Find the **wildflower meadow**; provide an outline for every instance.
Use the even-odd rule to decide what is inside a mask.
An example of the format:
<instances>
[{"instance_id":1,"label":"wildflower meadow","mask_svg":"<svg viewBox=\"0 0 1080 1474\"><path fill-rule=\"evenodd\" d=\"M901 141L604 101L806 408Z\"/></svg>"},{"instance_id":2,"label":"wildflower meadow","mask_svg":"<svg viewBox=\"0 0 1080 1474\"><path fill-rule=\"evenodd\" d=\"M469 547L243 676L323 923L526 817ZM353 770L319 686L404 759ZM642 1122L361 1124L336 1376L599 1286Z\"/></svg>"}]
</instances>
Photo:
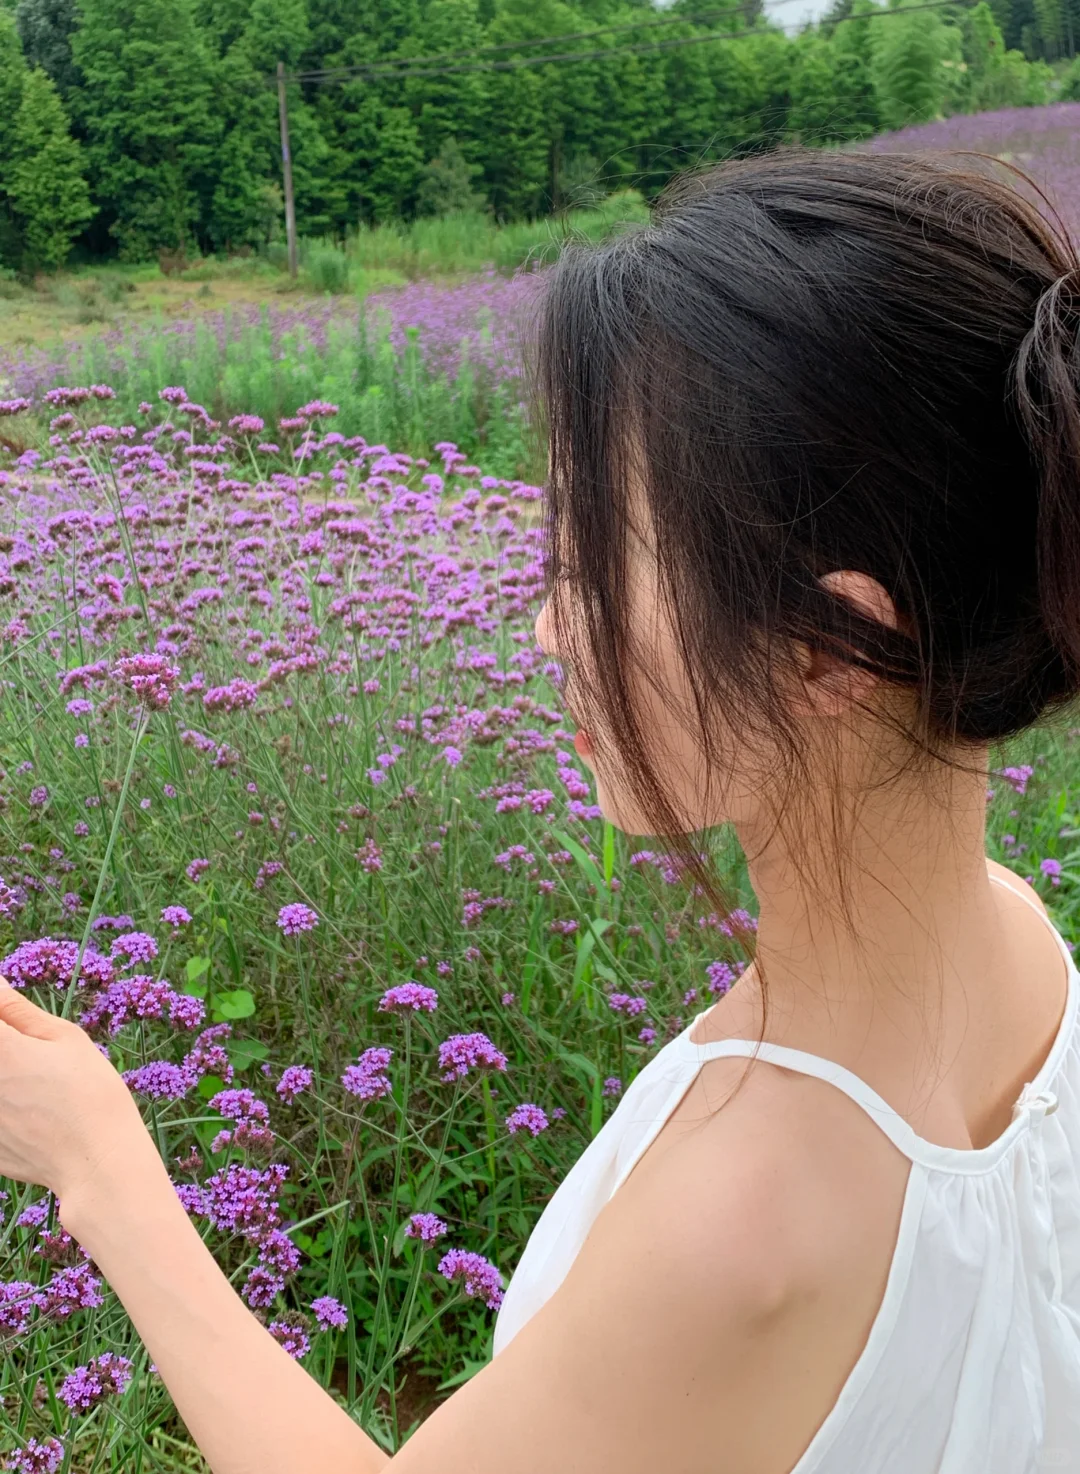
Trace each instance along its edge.
<instances>
[{"instance_id":1,"label":"wildflower meadow","mask_svg":"<svg viewBox=\"0 0 1080 1474\"><path fill-rule=\"evenodd\" d=\"M53 412L47 447L9 456L0 476L0 849L0 969L18 987L82 1023L125 1074L186 1207L250 1308L388 1450L489 1356L492 1319L521 1247L548 1197L645 1060L738 978L754 923L741 860L729 838L715 836L717 864L748 906L729 916L710 914L670 858L616 833L602 818L561 723L558 667L537 649L532 627L543 588L539 487L484 474L449 442L418 458L335 431L336 405L312 400L270 427L251 413L221 425L180 386L166 387L126 422L108 386L53 387L40 407L18 399L1 405L11 429L32 412ZM14 1471L199 1468L155 1371L95 1266L60 1227L49 1195L7 1183L0 1229L0 1440ZM1076 732L1070 728L1005 763L989 797L994 853L1030 873L1052 904L1069 906L1074 819L1066 803Z\"/></svg>"}]
</instances>

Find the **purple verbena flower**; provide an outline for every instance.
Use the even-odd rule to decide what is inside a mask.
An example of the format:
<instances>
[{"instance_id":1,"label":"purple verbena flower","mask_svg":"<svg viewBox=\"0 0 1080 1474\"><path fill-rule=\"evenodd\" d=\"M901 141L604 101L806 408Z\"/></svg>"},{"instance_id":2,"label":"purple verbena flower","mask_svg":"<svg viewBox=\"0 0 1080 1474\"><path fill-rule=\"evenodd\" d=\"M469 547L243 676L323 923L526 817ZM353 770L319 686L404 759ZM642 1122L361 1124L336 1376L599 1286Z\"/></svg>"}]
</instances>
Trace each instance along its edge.
<instances>
[{"instance_id":1,"label":"purple verbena flower","mask_svg":"<svg viewBox=\"0 0 1080 1474\"><path fill-rule=\"evenodd\" d=\"M265 1103L256 1097L250 1089L228 1089L218 1092L209 1102L211 1108L216 1110L225 1119L235 1121L253 1120L263 1122L269 1121L269 1110Z\"/></svg>"},{"instance_id":2,"label":"purple verbena flower","mask_svg":"<svg viewBox=\"0 0 1080 1474\"><path fill-rule=\"evenodd\" d=\"M118 660L111 672L113 679L125 685L136 695L143 706L150 710L166 709L170 704L173 691L180 677L180 668L169 663L162 655L151 653L141 653Z\"/></svg>"},{"instance_id":3,"label":"purple verbena flower","mask_svg":"<svg viewBox=\"0 0 1080 1474\"><path fill-rule=\"evenodd\" d=\"M534 1138L549 1126L549 1121L544 1111L537 1105L530 1103L523 1103L515 1108L506 1119L505 1124L511 1135L522 1129L528 1130Z\"/></svg>"},{"instance_id":4,"label":"purple verbena flower","mask_svg":"<svg viewBox=\"0 0 1080 1474\"><path fill-rule=\"evenodd\" d=\"M256 1242L262 1242L280 1223L278 1196L288 1170L284 1165L276 1164L262 1171L256 1168L233 1163L207 1180L205 1187L208 1216L213 1227L222 1232L239 1234Z\"/></svg>"},{"instance_id":5,"label":"purple verbena flower","mask_svg":"<svg viewBox=\"0 0 1080 1474\"><path fill-rule=\"evenodd\" d=\"M483 1298L489 1309L498 1310L502 1302L502 1276L496 1267L481 1255L458 1249L450 1249L440 1261L437 1270L449 1281L462 1283L467 1296Z\"/></svg>"},{"instance_id":6,"label":"purple verbena flower","mask_svg":"<svg viewBox=\"0 0 1080 1474\"><path fill-rule=\"evenodd\" d=\"M313 930L320 923L317 913L305 904L296 902L283 906L278 913L277 924L285 936L292 936Z\"/></svg>"},{"instance_id":7,"label":"purple verbena flower","mask_svg":"<svg viewBox=\"0 0 1080 1474\"><path fill-rule=\"evenodd\" d=\"M8 1456L4 1467L13 1474L56 1474L64 1459L64 1446L57 1438L50 1436L39 1442L36 1438L30 1437L22 1449L15 1451Z\"/></svg>"},{"instance_id":8,"label":"purple verbena flower","mask_svg":"<svg viewBox=\"0 0 1080 1474\"><path fill-rule=\"evenodd\" d=\"M174 1100L183 1098L194 1085L197 1078L192 1070L184 1065L178 1065L165 1061L153 1061L125 1072L122 1077L132 1091L156 1099Z\"/></svg>"},{"instance_id":9,"label":"purple verbena flower","mask_svg":"<svg viewBox=\"0 0 1080 1474\"><path fill-rule=\"evenodd\" d=\"M270 1333L294 1359L300 1360L310 1352L310 1341L302 1328L284 1321L274 1321L267 1328Z\"/></svg>"},{"instance_id":10,"label":"purple verbena flower","mask_svg":"<svg viewBox=\"0 0 1080 1474\"><path fill-rule=\"evenodd\" d=\"M259 1265L252 1268L241 1291L242 1297L253 1309L269 1309L284 1289L285 1281L282 1276L263 1266Z\"/></svg>"},{"instance_id":11,"label":"purple verbena flower","mask_svg":"<svg viewBox=\"0 0 1080 1474\"><path fill-rule=\"evenodd\" d=\"M507 1058L482 1032L452 1035L439 1046L439 1065L443 1071L442 1080L448 1083L465 1077L471 1069L488 1067L504 1071L507 1067Z\"/></svg>"},{"instance_id":12,"label":"purple verbena flower","mask_svg":"<svg viewBox=\"0 0 1080 1474\"><path fill-rule=\"evenodd\" d=\"M276 1088L276 1093L287 1104L293 1104L300 1094L311 1087L313 1080L313 1072L309 1067L300 1065L292 1065L285 1069Z\"/></svg>"},{"instance_id":13,"label":"purple verbena flower","mask_svg":"<svg viewBox=\"0 0 1080 1474\"><path fill-rule=\"evenodd\" d=\"M371 1047L363 1052L356 1063L347 1067L340 1081L347 1092L365 1101L381 1098L391 1093L392 1085L386 1073L393 1051L386 1047Z\"/></svg>"},{"instance_id":14,"label":"purple verbena flower","mask_svg":"<svg viewBox=\"0 0 1080 1474\"><path fill-rule=\"evenodd\" d=\"M347 1326L349 1317L347 1309L340 1301L328 1295L317 1297L311 1304L311 1309L315 1316L320 1330L325 1331L332 1329L344 1330Z\"/></svg>"},{"instance_id":15,"label":"purple verbena flower","mask_svg":"<svg viewBox=\"0 0 1080 1474\"><path fill-rule=\"evenodd\" d=\"M259 1261L262 1266L284 1277L294 1274L299 1268L301 1257L300 1251L287 1234L278 1229L272 1229L261 1242Z\"/></svg>"},{"instance_id":16,"label":"purple verbena flower","mask_svg":"<svg viewBox=\"0 0 1080 1474\"><path fill-rule=\"evenodd\" d=\"M205 1004L203 1000L191 995L172 993L169 1002L169 1020L175 1027L189 1030L201 1027L205 1020Z\"/></svg>"},{"instance_id":17,"label":"purple verbena flower","mask_svg":"<svg viewBox=\"0 0 1080 1474\"><path fill-rule=\"evenodd\" d=\"M79 947L75 941L47 937L22 943L0 963L0 972L16 989L31 985L53 986L62 991L69 986L75 970ZM112 962L89 945L82 956L79 974L79 986L107 985L113 981L114 973Z\"/></svg>"},{"instance_id":18,"label":"purple verbena flower","mask_svg":"<svg viewBox=\"0 0 1080 1474\"><path fill-rule=\"evenodd\" d=\"M87 1264L81 1263L58 1271L48 1283L35 1294L35 1303L42 1317L62 1323L78 1310L100 1307L104 1302L101 1292L102 1280L91 1273Z\"/></svg>"},{"instance_id":19,"label":"purple verbena flower","mask_svg":"<svg viewBox=\"0 0 1080 1474\"><path fill-rule=\"evenodd\" d=\"M413 980L390 988L382 996L378 1005L379 1011L395 1011L405 1013L411 1011L421 1011L434 1012L438 1001L438 992Z\"/></svg>"},{"instance_id":20,"label":"purple verbena flower","mask_svg":"<svg viewBox=\"0 0 1080 1474\"><path fill-rule=\"evenodd\" d=\"M133 931L116 937L111 945L110 956L113 960L127 958L125 965L134 965L151 962L158 956L158 947L154 938L145 932Z\"/></svg>"},{"instance_id":21,"label":"purple verbena flower","mask_svg":"<svg viewBox=\"0 0 1080 1474\"><path fill-rule=\"evenodd\" d=\"M433 1213L416 1213L411 1216L404 1230L404 1235L418 1240L425 1245L431 1245L448 1232L447 1224Z\"/></svg>"},{"instance_id":22,"label":"purple verbena flower","mask_svg":"<svg viewBox=\"0 0 1080 1474\"><path fill-rule=\"evenodd\" d=\"M383 865L382 853L374 840L369 838L364 843L355 853L355 857L364 871L368 873L373 873L382 869Z\"/></svg>"},{"instance_id":23,"label":"purple verbena flower","mask_svg":"<svg viewBox=\"0 0 1080 1474\"><path fill-rule=\"evenodd\" d=\"M0 1283L0 1334L19 1334L26 1330L36 1304L36 1288L32 1283L17 1280Z\"/></svg>"},{"instance_id":24,"label":"purple verbena flower","mask_svg":"<svg viewBox=\"0 0 1080 1474\"><path fill-rule=\"evenodd\" d=\"M122 1395L131 1380L133 1365L131 1360L107 1351L86 1365L78 1367L64 1379L56 1395L71 1412L87 1413L111 1395Z\"/></svg>"}]
</instances>

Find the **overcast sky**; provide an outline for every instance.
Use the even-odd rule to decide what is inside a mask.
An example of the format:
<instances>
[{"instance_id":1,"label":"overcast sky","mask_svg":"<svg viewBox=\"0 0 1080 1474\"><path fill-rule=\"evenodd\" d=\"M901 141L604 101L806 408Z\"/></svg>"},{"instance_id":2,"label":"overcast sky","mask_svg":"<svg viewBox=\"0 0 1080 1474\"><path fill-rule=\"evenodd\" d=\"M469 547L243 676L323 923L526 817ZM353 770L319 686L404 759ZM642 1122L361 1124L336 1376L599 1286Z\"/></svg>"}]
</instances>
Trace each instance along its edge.
<instances>
[{"instance_id":1,"label":"overcast sky","mask_svg":"<svg viewBox=\"0 0 1080 1474\"><path fill-rule=\"evenodd\" d=\"M779 4L774 0L766 0L765 9L777 23L783 26L785 30L796 30L799 25L810 19L817 19L829 8L830 0L792 0L788 3Z\"/></svg>"},{"instance_id":2,"label":"overcast sky","mask_svg":"<svg viewBox=\"0 0 1080 1474\"><path fill-rule=\"evenodd\" d=\"M831 0L764 0L764 8L775 22L789 32L796 31L805 21L819 18L829 7ZM658 9L666 8L664 0L657 0Z\"/></svg>"}]
</instances>

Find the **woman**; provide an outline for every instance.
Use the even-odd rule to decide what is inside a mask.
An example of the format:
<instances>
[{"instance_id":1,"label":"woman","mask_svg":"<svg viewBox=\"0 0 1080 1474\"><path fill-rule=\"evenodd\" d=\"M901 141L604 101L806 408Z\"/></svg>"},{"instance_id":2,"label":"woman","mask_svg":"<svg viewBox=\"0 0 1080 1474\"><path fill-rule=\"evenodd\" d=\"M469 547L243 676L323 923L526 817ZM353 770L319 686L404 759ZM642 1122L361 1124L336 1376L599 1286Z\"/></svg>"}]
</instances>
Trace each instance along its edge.
<instances>
[{"instance_id":1,"label":"woman","mask_svg":"<svg viewBox=\"0 0 1080 1474\"><path fill-rule=\"evenodd\" d=\"M756 955L737 985L644 1068L545 1210L509 1286L495 1331L496 1356L388 1459L263 1329L228 1285L185 1215L126 1089L87 1037L4 986L0 1000L0 1172L54 1189L62 1221L111 1280L215 1474L367 1474L388 1464L406 1474L793 1474L1023 1474L1080 1465L1080 982L1068 949L1031 888L984 857L989 745L1071 701L1080 689L1080 271L1071 248L1016 194L987 176L918 157L788 152L712 169L673 185L648 229L565 254L551 275L541 321L538 380L550 427L549 595L535 627L540 646L572 670L567 695L604 812L623 830L663 834L701 868L689 836L708 825L734 826L760 906Z\"/></svg>"}]
</instances>

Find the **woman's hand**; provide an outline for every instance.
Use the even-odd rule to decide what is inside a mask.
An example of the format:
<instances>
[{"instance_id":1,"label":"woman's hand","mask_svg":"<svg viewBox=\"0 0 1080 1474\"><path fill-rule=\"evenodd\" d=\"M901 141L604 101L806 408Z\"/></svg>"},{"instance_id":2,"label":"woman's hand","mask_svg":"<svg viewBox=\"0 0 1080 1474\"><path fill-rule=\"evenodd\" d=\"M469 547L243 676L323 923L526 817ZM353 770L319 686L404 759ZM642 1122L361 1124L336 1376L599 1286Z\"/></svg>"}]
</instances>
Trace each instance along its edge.
<instances>
[{"instance_id":1,"label":"woman's hand","mask_svg":"<svg viewBox=\"0 0 1080 1474\"><path fill-rule=\"evenodd\" d=\"M127 1085L85 1032L74 1023L44 1011L0 977L0 1175L48 1187L57 1195L62 1223L65 1205L115 1173L129 1157L134 1165L147 1148L154 1150Z\"/></svg>"}]
</instances>

